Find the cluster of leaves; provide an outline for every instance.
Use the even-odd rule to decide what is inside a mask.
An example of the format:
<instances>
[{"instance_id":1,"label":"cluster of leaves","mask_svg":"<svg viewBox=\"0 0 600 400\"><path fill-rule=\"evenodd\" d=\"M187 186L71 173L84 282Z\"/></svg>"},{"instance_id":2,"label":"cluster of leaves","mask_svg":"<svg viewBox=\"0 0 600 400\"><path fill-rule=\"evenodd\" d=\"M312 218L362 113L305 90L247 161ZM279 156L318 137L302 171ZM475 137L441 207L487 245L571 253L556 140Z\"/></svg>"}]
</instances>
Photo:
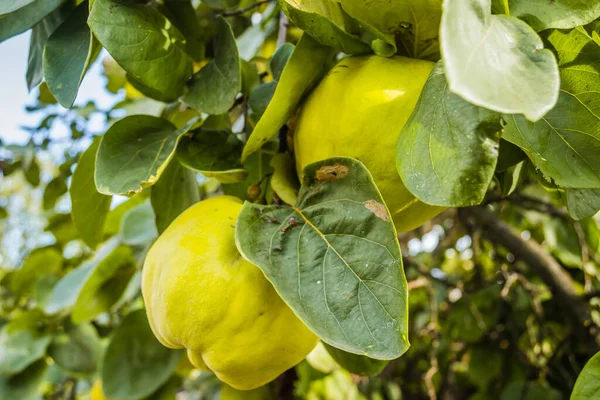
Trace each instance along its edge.
<instances>
[{"instance_id":1,"label":"cluster of leaves","mask_svg":"<svg viewBox=\"0 0 600 400\"><path fill-rule=\"evenodd\" d=\"M35 399L41 390L50 399L86 393L95 379L101 379L104 394L115 399L172 398L178 387L216 397L221 387L210 374L191 374L181 365L182 353L162 347L151 334L139 293L140 270L147 248L178 214L204 197L223 192L247 200L236 227L239 252L260 267L292 309L326 344L296 368L292 387L298 397L363 398L435 397L451 392L474 398L560 398L570 393L580 369L596 349L580 339L580 328L599 324L600 231L594 216L600 209L600 119L596 116L600 53L600 3L571 1L475 0L378 1L328 0L261 2L230 0L85 0L9 0L0 7L0 42L31 28L27 82L30 88L40 85L39 109L49 110L57 103L72 111L50 112L24 148L7 147L1 167L3 178L20 174L34 187L44 181L43 202L53 243L28 251L19 268L2 272L0 294L0 398ZM357 160L336 157L307 167L303 182L297 182L286 128L304 98L342 53L349 55L408 56L437 62L398 141L396 167L409 191L425 203L455 208L492 203L503 221L539 243L566 269L568 292L589 315L585 325L568 322L551 279L540 278L526 256L498 246L469 211L449 210L420 230L397 238L384 203L367 169ZM95 137L84 127L95 106L73 107L82 79L104 48L112 58L104 60L109 92L126 93L124 100L102 113L111 127ZM61 119L72 131L62 164L49 180L41 179L38 157L52 143L49 127ZM575 387L574 399L584 398L598 388L594 358ZM67 191L70 202L69 213L54 212ZM350 373L367 375L384 370L379 376L357 380ZM117 195L129 198L116 207L110 207ZM437 245L427 251L418 250L433 240Z\"/></svg>"}]
</instances>

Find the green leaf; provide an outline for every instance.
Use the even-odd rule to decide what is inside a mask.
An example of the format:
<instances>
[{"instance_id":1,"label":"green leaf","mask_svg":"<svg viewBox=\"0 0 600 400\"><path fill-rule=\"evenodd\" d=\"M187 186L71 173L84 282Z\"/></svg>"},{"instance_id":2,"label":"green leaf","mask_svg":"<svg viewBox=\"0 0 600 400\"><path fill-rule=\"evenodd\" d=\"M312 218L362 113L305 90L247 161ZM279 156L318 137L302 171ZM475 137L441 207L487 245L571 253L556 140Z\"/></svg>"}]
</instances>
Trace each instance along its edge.
<instances>
[{"instance_id":1,"label":"green leaf","mask_svg":"<svg viewBox=\"0 0 600 400\"><path fill-rule=\"evenodd\" d=\"M121 225L121 235L123 242L131 246L145 246L154 241L158 235L155 221L156 219L151 203L147 201L128 211L123 217Z\"/></svg>"},{"instance_id":2,"label":"green leaf","mask_svg":"<svg viewBox=\"0 0 600 400\"><path fill-rule=\"evenodd\" d=\"M17 374L21 372L30 365L44 356L47 348L51 340L51 336L39 330L37 326L41 317L37 311L29 311L21 315L2 327L0 330L0 377L8 377Z\"/></svg>"},{"instance_id":3,"label":"green leaf","mask_svg":"<svg viewBox=\"0 0 600 400\"><path fill-rule=\"evenodd\" d=\"M9 378L4 378L0 377L0 398L5 399L32 400L39 400L39 390L46 374L47 366L46 362L43 359L37 362L32 364L21 373Z\"/></svg>"},{"instance_id":4,"label":"green leaf","mask_svg":"<svg viewBox=\"0 0 600 400\"><path fill-rule=\"evenodd\" d=\"M296 204L299 187L297 180L297 176L294 169L294 165L293 161L289 155L285 153L277 153L272 159L270 164L274 170L271 180L271 186L280 199L292 206Z\"/></svg>"},{"instance_id":5,"label":"green leaf","mask_svg":"<svg viewBox=\"0 0 600 400\"><path fill-rule=\"evenodd\" d=\"M546 244L553 255L561 261L565 266L577 268L582 268L582 254L578 236L573 224L566 220L554 218L547 221L543 224L543 231Z\"/></svg>"},{"instance_id":6,"label":"green leaf","mask_svg":"<svg viewBox=\"0 0 600 400\"><path fill-rule=\"evenodd\" d=\"M19 34L31 28L49 14L60 6L66 0L35 0L29 4L7 15L3 16L0 20L0 43L9 38Z\"/></svg>"},{"instance_id":7,"label":"green leaf","mask_svg":"<svg viewBox=\"0 0 600 400\"><path fill-rule=\"evenodd\" d=\"M102 350L100 339L94 327L90 324L82 324L80 325L69 325L64 332L54 338L48 350L49 354L58 365L68 371L78 373L91 373L95 372L99 362L99 358Z\"/></svg>"},{"instance_id":8,"label":"green leaf","mask_svg":"<svg viewBox=\"0 0 600 400\"><path fill-rule=\"evenodd\" d=\"M28 64L26 74L26 79L28 87L30 91L41 83L44 77L43 62L43 55L45 46L48 39L57 27L61 25L72 8L72 4L68 3L66 5L57 9L44 18L38 23L33 28L30 40L30 44L28 58Z\"/></svg>"},{"instance_id":9,"label":"green leaf","mask_svg":"<svg viewBox=\"0 0 600 400\"><path fill-rule=\"evenodd\" d=\"M101 138L97 136L86 151L81 155L76 167L71 181L70 194L71 202L72 206L71 213L74 225L80 233L83 240L90 248L94 249L103 240L103 227L111 205L112 197L99 193L96 188L94 181L94 175L96 160L96 154L100 144Z\"/></svg>"},{"instance_id":10,"label":"green leaf","mask_svg":"<svg viewBox=\"0 0 600 400\"><path fill-rule=\"evenodd\" d=\"M234 134L227 130L200 129L191 136L186 135L182 137L177 148L177 158L182 165L188 168L201 173L208 177L213 177L224 183L234 183L242 181L248 176L248 172L241 166L239 160L242 150L243 143Z\"/></svg>"},{"instance_id":11,"label":"green leaf","mask_svg":"<svg viewBox=\"0 0 600 400\"><path fill-rule=\"evenodd\" d=\"M346 12L364 25L374 34L386 43L395 46L395 38L398 33L410 57L417 58L439 59L439 49L438 36L442 10L442 0L341 0L341 5Z\"/></svg>"},{"instance_id":12,"label":"green leaf","mask_svg":"<svg viewBox=\"0 0 600 400\"><path fill-rule=\"evenodd\" d=\"M273 173L273 169L270 165L271 157L271 152L260 150L250 155L243 164L243 167L249 174L243 182L231 184L223 184L222 189L225 194L234 196L244 200L254 201L258 199L265 199L265 194L268 186L266 177ZM252 197L247 194L250 187L256 187L257 185L260 189L259 197Z\"/></svg>"},{"instance_id":13,"label":"green leaf","mask_svg":"<svg viewBox=\"0 0 600 400\"><path fill-rule=\"evenodd\" d=\"M523 161L505 170L496 173L496 177L498 180L503 197L506 197L513 193L517 188L518 186L527 175L527 163Z\"/></svg>"},{"instance_id":14,"label":"green leaf","mask_svg":"<svg viewBox=\"0 0 600 400\"><path fill-rule=\"evenodd\" d=\"M4 0L2 4L0 4L0 15L3 14L7 14L17 10L26 6L37 0Z\"/></svg>"},{"instance_id":15,"label":"green leaf","mask_svg":"<svg viewBox=\"0 0 600 400\"><path fill-rule=\"evenodd\" d=\"M309 91L326 70L327 64L331 59L335 52L332 48L320 44L308 35L304 34L295 48L284 69L272 99L252 133L242 153L242 161L263 146L268 140L272 138L294 113L303 95Z\"/></svg>"},{"instance_id":16,"label":"green leaf","mask_svg":"<svg viewBox=\"0 0 600 400\"><path fill-rule=\"evenodd\" d=\"M96 159L95 181L98 191L103 194L126 194L130 195L154 184L158 179L175 152L180 136L187 132L196 122L196 118L191 121L182 129L178 129L170 122L161 118L144 115L136 115L124 118L113 124L105 134L99 146Z\"/></svg>"},{"instance_id":17,"label":"green leaf","mask_svg":"<svg viewBox=\"0 0 600 400\"><path fill-rule=\"evenodd\" d=\"M146 87L160 94L160 100L176 100L183 92L185 84L192 74L192 60L186 53L184 49L185 44L183 36L157 8L143 4L122 0L95 0L88 19L88 23L92 31L103 46L120 65L136 80Z\"/></svg>"},{"instance_id":18,"label":"green leaf","mask_svg":"<svg viewBox=\"0 0 600 400\"><path fill-rule=\"evenodd\" d=\"M561 81L561 90L557 106L535 124L520 116L508 116L508 124L505 128L503 138L519 146L548 180L552 179L555 184L564 188L587 189L600 188L600 144L600 118L598 112L597 92L600 88L600 76L596 68L597 61L600 57L600 47L594 44L590 36L581 27L570 31L551 31L547 39L558 52Z\"/></svg>"},{"instance_id":19,"label":"green leaf","mask_svg":"<svg viewBox=\"0 0 600 400\"><path fill-rule=\"evenodd\" d=\"M198 61L203 58L205 44L203 40L201 27L195 10L190 0L180 0L178 1L166 1L164 5L163 12L181 33L185 39L185 50L193 59Z\"/></svg>"},{"instance_id":20,"label":"green leaf","mask_svg":"<svg viewBox=\"0 0 600 400\"><path fill-rule=\"evenodd\" d=\"M411 193L427 204L452 207L458 207L474 205L481 203L493 178L498 156L499 135L502 130L501 115L497 113L471 104L449 91L443 68L443 63L439 62L429 76L413 113L399 136L396 154L396 163L403 182Z\"/></svg>"},{"instance_id":21,"label":"green leaf","mask_svg":"<svg viewBox=\"0 0 600 400\"><path fill-rule=\"evenodd\" d=\"M216 115L227 112L234 103L236 95L241 91L241 72L240 61L235 37L228 22L222 17L218 17L216 22L217 28L217 35L215 41L215 52L214 59L194 75L189 92L182 97L183 102L200 112Z\"/></svg>"},{"instance_id":22,"label":"green leaf","mask_svg":"<svg viewBox=\"0 0 600 400\"><path fill-rule=\"evenodd\" d=\"M325 342L344 351L379 359L393 359L402 355L408 348L408 314L406 281L402 265L401 252L389 213L366 167L357 160L346 158L333 158L308 165L303 171L304 181L295 207L265 206L246 202L238 218L236 229L236 244L243 257L260 267L280 295L303 322Z\"/></svg>"},{"instance_id":23,"label":"green leaf","mask_svg":"<svg viewBox=\"0 0 600 400\"><path fill-rule=\"evenodd\" d=\"M282 73L295 48L293 44L289 43L285 43L279 47L272 56L269 64L273 80L275 81L279 81Z\"/></svg>"},{"instance_id":24,"label":"green leaf","mask_svg":"<svg viewBox=\"0 0 600 400\"><path fill-rule=\"evenodd\" d=\"M570 190L566 190L566 203L569 214L576 220L580 220L591 217L598 213L600 210L600 190L582 190L572 189Z\"/></svg>"},{"instance_id":25,"label":"green leaf","mask_svg":"<svg viewBox=\"0 0 600 400\"><path fill-rule=\"evenodd\" d=\"M594 1L568 0L556 0L552 1L542 0L507 0L511 15L522 19L537 31L539 31L550 28L569 29L588 24L600 17L600 2ZM493 11L496 13L504 13L504 0L493 0Z\"/></svg>"},{"instance_id":26,"label":"green leaf","mask_svg":"<svg viewBox=\"0 0 600 400\"><path fill-rule=\"evenodd\" d=\"M108 311L120 298L127 286L129 281L135 272L135 261L131 247L122 245L118 247L114 250L96 266L86 278L85 283L81 288L72 309L71 318L73 322L77 324L91 320L104 312Z\"/></svg>"},{"instance_id":27,"label":"green leaf","mask_svg":"<svg viewBox=\"0 0 600 400\"><path fill-rule=\"evenodd\" d=\"M143 203L146 201L149 195L149 191L143 191L137 194L120 204L109 212L105 222L103 230L105 236L112 236L119 233L124 215L130 210Z\"/></svg>"},{"instance_id":28,"label":"green leaf","mask_svg":"<svg viewBox=\"0 0 600 400\"><path fill-rule=\"evenodd\" d=\"M63 195L67 193L68 189L67 185L63 176L59 176L52 179L46 186L44 190L42 202L44 210L49 210L54 209L57 202Z\"/></svg>"},{"instance_id":29,"label":"green leaf","mask_svg":"<svg viewBox=\"0 0 600 400\"><path fill-rule=\"evenodd\" d=\"M286 0L278 0L281 8L290 20L307 34L323 45L331 47L349 54L364 54L370 51L369 46L353 33L358 33L357 24L345 15L339 2L335 0L310 0L306 1Z\"/></svg>"},{"instance_id":30,"label":"green leaf","mask_svg":"<svg viewBox=\"0 0 600 400\"><path fill-rule=\"evenodd\" d=\"M333 359L342 367L351 373L366 376L378 375L387 365L389 361L385 360L379 360L360 355L349 353L331 346L325 343L324 346Z\"/></svg>"},{"instance_id":31,"label":"green leaf","mask_svg":"<svg viewBox=\"0 0 600 400\"><path fill-rule=\"evenodd\" d=\"M551 51L543 48L542 41L533 29L517 18L503 15L490 15L491 0L445 0L440 33L442 54L450 90L472 103L498 112L524 114L529 120L539 120L557 103L560 80L556 61Z\"/></svg>"},{"instance_id":32,"label":"green leaf","mask_svg":"<svg viewBox=\"0 0 600 400\"><path fill-rule=\"evenodd\" d=\"M517 146L513 144L506 140L500 140L498 160L496 167L496 172L501 172L505 171L514 166L527 159L527 155Z\"/></svg>"},{"instance_id":33,"label":"green leaf","mask_svg":"<svg viewBox=\"0 0 600 400\"><path fill-rule=\"evenodd\" d=\"M492 328L496 322L499 310L499 303L501 287L497 284L480 290L476 292L463 297L451 306L448 316L442 323L443 330L448 332L449 337L456 340L460 340L470 343L474 343L480 340L488 330Z\"/></svg>"},{"instance_id":34,"label":"green leaf","mask_svg":"<svg viewBox=\"0 0 600 400\"><path fill-rule=\"evenodd\" d=\"M24 261L22 266L12 274L9 283L10 290L14 293L22 296L26 296L32 293L38 280L43 274L58 273L62 267L63 259L61 252L54 248L50 247L33 250Z\"/></svg>"},{"instance_id":35,"label":"green leaf","mask_svg":"<svg viewBox=\"0 0 600 400\"><path fill-rule=\"evenodd\" d=\"M571 394L570 400L590 400L600 396L600 351L588 361L579 375L576 382L572 393Z\"/></svg>"},{"instance_id":36,"label":"green leaf","mask_svg":"<svg viewBox=\"0 0 600 400\"><path fill-rule=\"evenodd\" d=\"M28 183L34 187L37 187L40 183L40 175L41 171L38 160L34 156L28 164L23 165L24 169L24 176Z\"/></svg>"},{"instance_id":37,"label":"green leaf","mask_svg":"<svg viewBox=\"0 0 600 400\"><path fill-rule=\"evenodd\" d=\"M163 232L176 217L192 205L200 201L200 195L199 186L194 172L182 166L176 158L170 161L165 171L161 180L152 188L151 197L151 202L156 218L156 227L159 234Z\"/></svg>"},{"instance_id":38,"label":"green leaf","mask_svg":"<svg viewBox=\"0 0 600 400\"><path fill-rule=\"evenodd\" d=\"M49 38L44 51L43 60L44 77L52 94L64 108L70 108L74 103L79 87L88 68L101 49L98 42L92 35L87 23L89 5L87 0L79 5L55 31Z\"/></svg>"},{"instance_id":39,"label":"green leaf","mask_svg":"<svg viewBox=\"0 0 600 400\"><path fill-rule=\"evenodd\" d=\"M101 373L102 385L105 394L107 398L130 399L134 400L150 395L168 380L182 357L182 351L171 350L161 345L153 335L144 310L137 310L127 315L120 325L114 332L110 342L105 352Z\"/></svg>"},{"instance_id":40,"label":"green leaf","mask_svg":"<svg viewBox=\"0 0 600 400\"><path fill-rule=\"evenodd\" d=\"M518 380L510 383L505 386L500 394L500 400L512 400L516 399L525 400L538 400L542 399L547 400L560 400L564 398L561 392L553 388L545 381L539 381L526 382L522 380ZM590 398L586 398L586 400L591 400Z\"/></svg>"},{"instance_id":41,"label":"green leaf","mask_svg":"<svg viewBox=\"0 0 600 400\"><path fill-rule=\"evenodd\" d=\"M80 294L88 279L94 274L94 270L107 259L109 264L115 260L110 259L111 253L118 247L119 243L118 238L113 238L107 242L94 253L93 257L89 259L63 277L55 286L45 307L44 311L48 314L55 314L72 307L76 302Z\"/></svg>"}]
</instances>

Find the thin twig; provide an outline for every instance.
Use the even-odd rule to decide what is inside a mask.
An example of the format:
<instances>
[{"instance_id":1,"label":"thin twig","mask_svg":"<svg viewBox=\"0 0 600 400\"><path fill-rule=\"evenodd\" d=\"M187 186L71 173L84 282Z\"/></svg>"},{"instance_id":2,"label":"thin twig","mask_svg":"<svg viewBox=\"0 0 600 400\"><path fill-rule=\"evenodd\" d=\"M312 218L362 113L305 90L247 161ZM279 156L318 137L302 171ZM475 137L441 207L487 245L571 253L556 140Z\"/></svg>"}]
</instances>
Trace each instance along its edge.
<instances>
[{"instance_id":1,"label":"thin twig","mask_svg":"<svg viewBox=\"0 0 600 400\"><path fill-rule=\"evenodd\" d=\"M221 13L221 16L226 17L228 17L242 14L253 9L262 5L270 2L272 0L262 0L255 3L249 5L240 9L230 11L226 11Z\"/></svg>"},{"instance_id":2,"label":"thin twig","mask_svg":"<svg viewBox=\"0 0 600 400\"><path fill-rule=\"evenodd\" d=\"M279 28L277 40L277 47L279 47L285 43L287 39L287 35L289 23L289 21L287 17L282 10L280 13L279 24Z\"/></svg>"}]
</instances>

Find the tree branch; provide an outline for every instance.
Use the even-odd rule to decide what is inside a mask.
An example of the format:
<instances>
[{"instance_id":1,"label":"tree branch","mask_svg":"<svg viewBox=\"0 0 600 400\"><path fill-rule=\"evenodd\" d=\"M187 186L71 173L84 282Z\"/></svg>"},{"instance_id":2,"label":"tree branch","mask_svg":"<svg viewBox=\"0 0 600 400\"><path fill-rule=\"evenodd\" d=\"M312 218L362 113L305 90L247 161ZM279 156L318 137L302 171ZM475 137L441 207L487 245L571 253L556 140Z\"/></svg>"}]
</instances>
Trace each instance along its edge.
<instances>
[{"instance_id":1,"label":"tree branch","mask_svg":"<svg viewBox=\"0 0 600 400\"><path fill-rule=\"evenodd\" d=\"M579 331L594 339L597 345L600 344L600 335L597 327L591 319L589 306L577 293L574 288L574 283L571 277L553 257L548 254L539 244L531 240L527 241L523 240L519 234L504 222L500 220L496 214L484 207L469 207L461 210L467 217L473 219L483 230L483 234L492 242L500 244L531 267L551 290L556 300L563 310L565 314L576 326Z\"/></svg>"},{"instance_id":2,"label":"tree branch","mask_svg":"<svg viewBox=\"0 0 600 400\"><path fill-rule=\"evenodd\" d=\"M270 2L272 0L262 0L255 3L249 5L243 8L231 11L223 12L222 11L221 16L226 17L228 17L242 14L253 9L262 5Z\"/></svg>"}]
</instances>

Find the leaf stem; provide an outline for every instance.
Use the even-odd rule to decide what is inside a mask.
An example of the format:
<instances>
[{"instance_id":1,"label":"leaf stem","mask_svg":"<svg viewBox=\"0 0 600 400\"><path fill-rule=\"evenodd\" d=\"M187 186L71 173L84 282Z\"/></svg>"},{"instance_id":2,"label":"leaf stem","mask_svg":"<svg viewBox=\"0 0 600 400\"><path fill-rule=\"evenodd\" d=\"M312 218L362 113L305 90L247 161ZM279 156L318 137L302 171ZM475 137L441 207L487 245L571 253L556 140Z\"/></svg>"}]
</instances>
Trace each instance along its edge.
<instances>
[{"instance_id":1,"label":"leaf stem","mask_svg":"<svg viewBox=\"0 0 600 400\"><path fill-rule=\"evenodd\" d=\"M503 2L505 13L506 15L510 15L510 11L509 2L508 0L503 0Z\"/></svg>"}]
</instances>

